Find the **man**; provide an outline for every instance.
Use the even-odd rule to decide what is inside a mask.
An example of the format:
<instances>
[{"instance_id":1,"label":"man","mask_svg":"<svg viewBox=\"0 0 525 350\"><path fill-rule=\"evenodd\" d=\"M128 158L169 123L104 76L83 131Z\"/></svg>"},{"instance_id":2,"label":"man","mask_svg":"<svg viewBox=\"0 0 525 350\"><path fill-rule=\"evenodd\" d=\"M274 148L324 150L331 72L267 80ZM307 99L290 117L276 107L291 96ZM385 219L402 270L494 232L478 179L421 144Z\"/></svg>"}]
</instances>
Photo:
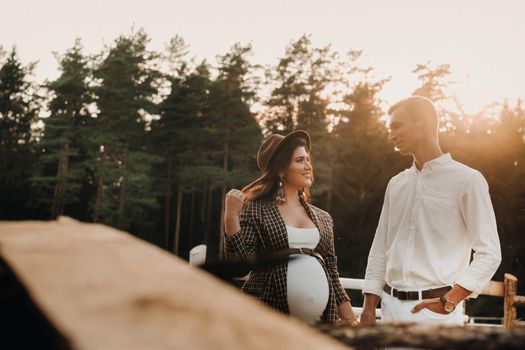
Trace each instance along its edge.
<instances>
[{"instance_id":1,"label":"man","mask_svg":"<svg viewBox=\"0 0 525 350\"><path fill-rule=\"evenodd\" d=\"M412 167L393 177L388 184L378 226L369 255L363 291L365 297L361 321L362 326L375 324L375 308L381 299L382 317L383 322L406 321L463 325L462 302L467 296L476 297L497 270L501 260L501 253L495 217L485 179L479 172L452 159L450 155L442 152L438 141L439 117L431 101L423 97L415 96L399 101L389 109L389 140L402 155L412 155L414 162ZM470 262L472 249L474 253Z\"/></svg>"}]
</instances>

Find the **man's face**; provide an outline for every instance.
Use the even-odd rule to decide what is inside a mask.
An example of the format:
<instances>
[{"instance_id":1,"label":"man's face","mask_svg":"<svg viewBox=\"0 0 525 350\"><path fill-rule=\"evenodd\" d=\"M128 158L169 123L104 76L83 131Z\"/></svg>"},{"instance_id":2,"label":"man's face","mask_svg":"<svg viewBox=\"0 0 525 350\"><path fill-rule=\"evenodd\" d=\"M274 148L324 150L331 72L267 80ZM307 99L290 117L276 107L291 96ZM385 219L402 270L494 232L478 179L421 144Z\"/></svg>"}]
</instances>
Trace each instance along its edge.
<instances>
[{"instance_id":1,"label":"man's face","mask_svg":"<svg viewBox=\"0 0 525 350\"><path fill-rule=\"evenodd\" d=\"M394 112L390 117L388 126L389 130L389 142L393 143L396 149L403 155L407 155L412 154L419 148L424 136L422 126L419 122L414 122L407 114L405 110L401 107Z\"/></svg>"}]
</instances>

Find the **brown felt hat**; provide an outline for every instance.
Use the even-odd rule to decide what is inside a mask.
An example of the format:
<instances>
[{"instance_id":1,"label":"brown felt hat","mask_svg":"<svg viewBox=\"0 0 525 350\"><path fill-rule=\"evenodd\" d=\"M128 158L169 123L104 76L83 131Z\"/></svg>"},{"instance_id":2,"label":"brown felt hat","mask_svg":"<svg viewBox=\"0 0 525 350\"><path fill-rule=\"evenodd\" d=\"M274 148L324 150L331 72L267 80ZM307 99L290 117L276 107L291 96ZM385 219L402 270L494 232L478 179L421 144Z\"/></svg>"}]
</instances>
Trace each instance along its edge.
<instances>
[{"instance_id":1,"label":"brown felt hat","mask_svg":"<svg viewBox=\"0 0 525 350\"><path fill-rule=\"evenodd\" d=\"M296 130L285 136L278 134L273 134L264 141L258 151L257 156L257 164L260 170L264 172L267 168L273 156L279 152L283 147L286 144L291 140L295 138L299 138L303 139L306 143L306 147L309 153L311 149L311 140L309 135L306 131L302 130Z\"/></svg>"}]
</instances>

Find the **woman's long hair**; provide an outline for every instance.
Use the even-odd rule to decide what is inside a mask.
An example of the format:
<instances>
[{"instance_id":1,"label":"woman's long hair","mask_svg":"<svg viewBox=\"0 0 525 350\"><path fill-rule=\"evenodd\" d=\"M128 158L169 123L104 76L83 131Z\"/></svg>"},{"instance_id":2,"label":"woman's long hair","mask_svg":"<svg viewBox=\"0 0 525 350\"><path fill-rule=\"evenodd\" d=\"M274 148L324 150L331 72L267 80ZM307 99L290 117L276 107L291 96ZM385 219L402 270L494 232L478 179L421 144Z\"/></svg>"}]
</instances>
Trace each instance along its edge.
<instances>
[{"instance_id":1,"label":"woman's long hair","mask_svg":"<svg viewBox=\"0 0 525 350\"><path fill-rule=\"evenodd\" d=\"M269 163L265 172L260 176L242 189L246 196L246 201L265 200L273 200L279 187L279 172L284 172L289 166L292 161L293 154L298 147L304 147L308 151L306 142L300 138L294 138L285 144L277 153L273 155ZM308 188L303 188L303 198L306 202L310 202L310 194ZM313 179L313 170L312 172L312 181Z\"/></svg>"}]
</instances>

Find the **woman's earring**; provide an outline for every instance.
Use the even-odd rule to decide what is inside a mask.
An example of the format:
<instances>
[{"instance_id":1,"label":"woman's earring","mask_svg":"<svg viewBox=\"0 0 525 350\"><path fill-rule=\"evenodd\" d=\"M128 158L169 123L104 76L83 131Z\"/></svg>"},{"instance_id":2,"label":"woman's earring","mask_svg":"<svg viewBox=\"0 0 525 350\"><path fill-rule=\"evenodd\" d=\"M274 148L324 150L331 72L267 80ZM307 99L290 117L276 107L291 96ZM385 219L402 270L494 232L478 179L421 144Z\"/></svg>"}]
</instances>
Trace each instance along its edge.
<instances>
[{"instance_id":1,"label":"woman's earring","mask_svg":"<svg viewBox=\"0 0 525 350\"><path fill-rule=\"evenodd\" d=\"M281 175L279 182L279 186L275 200L277 204L282 204L286 202L286 199L282 182L282 177Z\"/></svg>"}]
</instances>

